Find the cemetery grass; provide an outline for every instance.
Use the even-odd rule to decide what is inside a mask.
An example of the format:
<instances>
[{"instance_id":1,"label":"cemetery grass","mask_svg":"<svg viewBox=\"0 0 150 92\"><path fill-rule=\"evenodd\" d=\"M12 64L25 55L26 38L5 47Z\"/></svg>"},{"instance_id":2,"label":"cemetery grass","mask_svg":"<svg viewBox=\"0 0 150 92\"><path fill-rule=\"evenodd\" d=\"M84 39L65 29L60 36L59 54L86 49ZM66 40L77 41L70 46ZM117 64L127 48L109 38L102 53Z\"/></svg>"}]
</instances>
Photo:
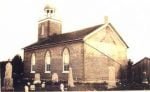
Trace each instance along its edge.
<instances>
[{"instance_id":1,"label":"cemetery grass","mask_svg":"<svg viewBox=\"0 0 150 92\"><path fill-rule=\"evenodd\" d=\"M105 83L75 83L75 87L69 87L67 86L67 82L65 81L59 81L58 83L54 83L50 81L49 81L45 83L47 84L46 85L44 89L43 87L42 89L41 84L37 84L36 83L35 88L36 86L35 91L60 91L60 84L63 83L64 85L64 90L67 91L107 91L111 90L109 91L116 90L150 90L150 86L145 84L132 83L130 84L119 85L115 88L111 88L109 89L107 88L107 84ZM29 82L32 84L33 81L31 80L27 80L29 81L21 80L23 81L18 81L14 83L14 91L17 92L15 91L21 92L19 91L24 91L24 86L28 84L26 83Z\"/></svg>"},{"instance_id":2,"label":"cemetery grass","mask_svg":"<svg viewBox=\"0 0 150 92\"><path fill-rule=\"evenodd\" d=\"M107 90L107 88L105 84L103 82L102 84L96 83L91 83L93 84L89 83L75 83L75 87L68 87L67 82L65 81L59 81L58 83L54 83L50 81L49 81L45 83L47 84L46 85L44 89L43 87L42 89L41 84L36 84L35 87L35 91L60 91L60 84L63 83L64 85L64 90L67 91L87 91L102 90ZM14 84L14 91L24 91L24 86L28 84L26 83L29 82L32 84L34 82L30 80L28 81L23 80L22 82L20 81Z\"/></svg>"}]
</instances>

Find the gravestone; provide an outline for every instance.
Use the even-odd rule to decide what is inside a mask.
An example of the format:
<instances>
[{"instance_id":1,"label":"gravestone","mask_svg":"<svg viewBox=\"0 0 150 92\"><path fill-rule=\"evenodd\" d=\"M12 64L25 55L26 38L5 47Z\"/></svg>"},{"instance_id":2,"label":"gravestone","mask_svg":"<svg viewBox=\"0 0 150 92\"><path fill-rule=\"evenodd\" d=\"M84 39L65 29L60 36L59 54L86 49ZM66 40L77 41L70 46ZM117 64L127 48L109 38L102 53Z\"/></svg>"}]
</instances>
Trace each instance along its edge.
<instances>
[{"instance_id":1,"label":"gravestone","mask_svg":"<svg viewBox=\"0 0 150 92\"><path fill-rule=\"evenodd\" d=\"M35 89L35 85L30 85L30 90L34 91Z\"/></svg>"},{"instance_id":2,"label":"gravestone","mask_svg":"<svg viewBox=\"0 0 150 92\"><path fill-rule=\"evenodd\" d=\"M5 67L5 72L4 83L4 87L3 85L2 90L7 90L5 91L9 90L13 90L14 88L13 89L13 84L12 71L12 64L9 62L8 62Z\"/></svg>"},{"instance_id":3,"label":"gravestone","mask_svg":"<svg viewBox=\"0 0 150 92\"><path fill-rule=\"evenodd\" d=\"M68 86L70 87L74 87L74 83L72 71L72 70L71 66L69 69L68 80Z\"/></svg>"},{"instance_id":4,"label":"gravestone","mask_svg":"<svg viewBox=\"0 0 150 92\"><path fill-rule=\"evenodd\" d=\"M27 85L30 86L30 82L27 82Z\"/></svg>"},{"instance_id":5,"label":"gravestone","mask_svg":"<svg viewBox=\"0 0 150 92\"><path fill-rule=\"evenodd\" d=\"M25 91L23 92L29 92L29 90L28 86L25 85L24 87Z\"/></svg>"},{"instance_id":6,"label":"gravestone","mask_svg":"<svg viewBox=\"0 0 150 92\"><path fill-rule=\"evenodd\" d=\"M40 73L36 73L35 75L33 84L41 84Z\"/></svg>"},{"instance_id":7,"label":"gravestone","mask_svg":"<svg viewBox=\"0 0 150 92\"><path fill-rule=\"evenodd\" d=\"M45 83L44 81L41 85L42 88L45 88Z\"/></svg>"},{"instance_id":8,"label":"gravestone","mask_svg":"<svg viewBox=\"0 0 150 92\"><path fill-rule=\"evenodd\" d=\"M53 73L52 78L52 82L55 82L53 83L58 82L58 74L57 73Z\"/></svg>"},{"instance_id":9,"label":"gravestone","mask_svg":"<svg viewBox=\"0 0 150 92\"><path fill-rule=\"evenodd\" d=\"M60 87L61 92L64 92L64 84L62 83L61 82Z\"/></svg>"}]
</instances>

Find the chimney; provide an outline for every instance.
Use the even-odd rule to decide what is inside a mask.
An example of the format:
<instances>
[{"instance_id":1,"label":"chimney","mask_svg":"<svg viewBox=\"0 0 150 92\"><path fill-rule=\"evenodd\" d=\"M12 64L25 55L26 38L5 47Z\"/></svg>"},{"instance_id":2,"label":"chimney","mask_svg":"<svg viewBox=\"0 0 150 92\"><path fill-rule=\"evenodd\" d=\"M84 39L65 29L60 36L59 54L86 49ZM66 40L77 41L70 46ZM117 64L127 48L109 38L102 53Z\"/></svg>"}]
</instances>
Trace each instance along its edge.
<instances>
[{"instance_id":1,"label":"chimney","mask_svg":"<svg viewBox=\"0 0 150 92\"><path fill-rule=\"evenodd\" d=\"M108 18L108 16L104 16L104 24L105 24L109 23Z\"/></svg>"}]
</instances>

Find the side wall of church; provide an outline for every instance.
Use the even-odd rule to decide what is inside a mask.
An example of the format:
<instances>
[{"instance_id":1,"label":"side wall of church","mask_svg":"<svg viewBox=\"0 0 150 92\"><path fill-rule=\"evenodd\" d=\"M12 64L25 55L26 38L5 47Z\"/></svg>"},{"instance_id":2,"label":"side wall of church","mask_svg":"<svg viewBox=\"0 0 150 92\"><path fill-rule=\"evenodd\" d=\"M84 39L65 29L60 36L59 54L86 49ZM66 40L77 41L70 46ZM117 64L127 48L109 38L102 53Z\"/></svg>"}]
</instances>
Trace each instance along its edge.
<instances>
[{"instance_id":1,"label":"side wall of church","mask_svg":"<svg viewBox=\"0 0 150 92\"><path fill-rule=\"evenodd\" d=\"M69 49L70 57L70 61L69 65L71 66L73 71L73 75L74 79L81 80L83 79L83 43L81 42L77 42L75 43L66 43L59 45L51 47L49 47L42 49L33 50L29 51L25 51L24 53L25 67L24 66L25 72L25 77L34 78L34 73L30 73L31 69L31 57L32 53L35 53L36 61L36 65L35 63L36 69L35 73L39 73L41 74L41 78L43 79L47 79L51 80L51 77L53 73L57 73L59 77L60 80L67 80L68 76L68 73L62 73L63 71L63 63L62 61L63 57L62 53L63 53L64 48L68 48ZM45 65L44 58L47 51L50 51L51 57L51 73L45 73Z\"/></svg>"}]
</instances>

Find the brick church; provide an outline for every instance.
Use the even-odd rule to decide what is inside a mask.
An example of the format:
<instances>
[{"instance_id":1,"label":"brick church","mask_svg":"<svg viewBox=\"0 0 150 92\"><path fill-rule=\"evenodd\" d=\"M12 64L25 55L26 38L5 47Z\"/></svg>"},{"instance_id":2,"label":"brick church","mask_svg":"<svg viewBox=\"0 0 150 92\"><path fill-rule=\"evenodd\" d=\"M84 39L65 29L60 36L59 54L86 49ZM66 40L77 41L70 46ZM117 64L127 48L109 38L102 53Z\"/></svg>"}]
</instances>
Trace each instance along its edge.
<instances>
[{"instance_id":1,"label":"brick church","mask_svg":"<svg viewBox=\"0 0 150 92\"><path fill-rule=\"evenodd\" d=\"M52 7L48 6L47 5L44 9L47 14L46 18L39 21L38 28L38 41L24 48L24 66L25 78L34 78L35 73L40 73L41 77L41 79L47 80L51 80L52 75L53 73L57 73L59 77L59 80L67 80L70 66L72 68L73 76L74 80L80 82L88 83L95 82L104 82L114 83L120 80L120 69L124 69L127 64L127 50L128 46L125 42L117 32L110 22L109 24L107 17L105 17L105 21L103 24L97 25L83 29L72 32L66 33L62 33L62 29L61 21L53 19L51 16L55 11Z\"/></svg>"}]
</instances>

